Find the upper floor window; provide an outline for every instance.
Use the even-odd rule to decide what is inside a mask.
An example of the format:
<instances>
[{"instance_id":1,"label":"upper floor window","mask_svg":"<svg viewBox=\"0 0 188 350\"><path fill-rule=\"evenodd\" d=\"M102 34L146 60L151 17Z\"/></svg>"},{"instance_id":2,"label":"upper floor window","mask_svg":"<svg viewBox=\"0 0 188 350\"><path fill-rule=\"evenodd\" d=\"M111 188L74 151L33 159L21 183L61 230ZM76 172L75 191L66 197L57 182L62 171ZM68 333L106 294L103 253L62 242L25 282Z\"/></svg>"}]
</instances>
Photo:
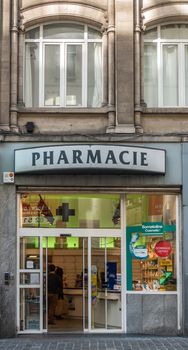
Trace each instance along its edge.
<instances>
[{"instance_id":1,"label":"upper floor window","mask_svg":"<svg viewBox=\"0 0 188 350\"><path fill-rule=\"evenodd\" d=\"M67 23L54 23L39 26L26 32L25 39L25 63L24 86L24 99L26 107L100 107L102 102L102 37L100 32L86 25Z\"/></svg>"},{"instance_id":2,"label":"upper floor window","mask_svg":"<svg viewBox=\"0 0 188 350\"><path fill-rule=\"evenodd\" d=\"M144 87L145 101L148 107L183 107L188 106L188 24L170 24L156 27L147 31L146 32L144 38Z\"/></svg>"}]
</instances>

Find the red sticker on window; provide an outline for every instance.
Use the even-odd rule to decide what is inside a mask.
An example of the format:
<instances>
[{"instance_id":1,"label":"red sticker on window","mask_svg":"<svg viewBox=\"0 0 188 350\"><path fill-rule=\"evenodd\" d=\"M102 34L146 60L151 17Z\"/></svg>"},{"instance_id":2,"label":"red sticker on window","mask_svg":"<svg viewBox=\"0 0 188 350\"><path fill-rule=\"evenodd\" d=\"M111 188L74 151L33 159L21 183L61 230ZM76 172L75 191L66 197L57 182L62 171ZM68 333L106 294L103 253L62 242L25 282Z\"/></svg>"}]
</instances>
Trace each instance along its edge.
<instances>
[{"instance_id":1,"label":"red sticker on window","mask_svg":"<svg viewBox=\"0 0 188 350\"><path fill-rule=\"evenodd\" d=\"M155 253L160 257L168 257L172 250L172 247L170 242L166 241L159 241L155 246Z\"/></svg>"}]
</instances>

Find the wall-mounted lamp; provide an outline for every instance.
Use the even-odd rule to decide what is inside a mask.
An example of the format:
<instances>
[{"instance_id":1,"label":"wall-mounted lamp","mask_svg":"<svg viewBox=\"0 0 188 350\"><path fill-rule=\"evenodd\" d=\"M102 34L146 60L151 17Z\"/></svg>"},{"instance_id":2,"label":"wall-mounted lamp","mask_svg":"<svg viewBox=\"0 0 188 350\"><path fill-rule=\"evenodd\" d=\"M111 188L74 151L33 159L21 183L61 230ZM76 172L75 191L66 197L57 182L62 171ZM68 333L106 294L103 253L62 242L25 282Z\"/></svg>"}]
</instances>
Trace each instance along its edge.
<instances>
[{"instance_id":1,"label":"wall-mounted lamp","mask_svg":"<svg viewBox=\"0 0 188 350\"><path fill-rule=\"evenodd\" d=\"M27 122L25 126L26 128L27 133L32 134L34 132L35 124L32 122Z\"/></svg>"}]
</instances>

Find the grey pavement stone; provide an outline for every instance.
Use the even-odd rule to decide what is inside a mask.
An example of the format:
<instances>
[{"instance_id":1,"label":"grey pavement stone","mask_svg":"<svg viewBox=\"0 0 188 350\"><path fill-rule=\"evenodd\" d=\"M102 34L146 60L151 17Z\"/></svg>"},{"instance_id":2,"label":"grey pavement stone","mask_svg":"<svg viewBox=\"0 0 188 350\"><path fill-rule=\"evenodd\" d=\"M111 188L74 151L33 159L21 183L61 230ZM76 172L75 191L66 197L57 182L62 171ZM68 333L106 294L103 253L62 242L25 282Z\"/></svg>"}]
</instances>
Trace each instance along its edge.
<instances>
[{"instance_id":1,"label":"grey pavement stone","mask_svg":"<svg viewBox=\"0 0 188 350\"><path fill-rule=\"evenodd\" d=\"M48 350L56 350L57 348L57 344L51 343L49 343L47 349Z\"/></svg>"},{"instance_id":2,"label":"grey pavement stone","mask_svg":"<svg viewBox=\"0 0 188 350\"><path fill-rule=\"evenodd\" d=\"M146 336L141 336L115 335L109 334L111 335L77 335L79 336L71 335L57 335L59 336L52 335L18 336L17 338L5 339L0 339L0 350L188 350L188 337L168 337Z\"/></svg>"}]
</instances>

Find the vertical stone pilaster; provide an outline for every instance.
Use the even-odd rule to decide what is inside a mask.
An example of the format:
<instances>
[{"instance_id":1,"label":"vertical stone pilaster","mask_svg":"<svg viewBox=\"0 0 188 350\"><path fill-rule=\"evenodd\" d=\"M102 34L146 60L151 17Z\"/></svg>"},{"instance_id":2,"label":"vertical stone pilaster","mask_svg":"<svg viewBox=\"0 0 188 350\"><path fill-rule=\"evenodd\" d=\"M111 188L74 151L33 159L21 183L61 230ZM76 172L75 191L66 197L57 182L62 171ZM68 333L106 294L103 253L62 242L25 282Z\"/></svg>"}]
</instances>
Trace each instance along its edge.
<instances>
[{"instance_id":1,"label":"vertical stone pilaster","mask_svg":"<svg viewBox=\"0 0 188 350\"><path fill-rule=\"evenodd\" d=\"M8 131L10 130L9 125L9 119L10 97L10 14L11 4L10 0L2 0L1 33L1 46L3 49L1 50L0 65L1 76L0 87L0 129Z\"/></svg>"},{"instance_id":2,"label":"vertical stone pilaster","mask_svg":"<svg viewBox=\"0 0 188 350\"><path fill-rule=\"evenodd\" d=\"M135 133L134 120L134 19L133 15L134 1L132 0L116 0L115 3L115 17L116 39L116 50L115 48L116 58L116 112L117 124L115 128L115 132L120 133Z\"/></svg>"},{"instance_id":3,"label":"vertical stone pilaster","mask_svg":"<svg viewBox=\"0 0 188 350\"><path fill-rule=\"evenodd\" d=\"M109 106L114 106L115 102L115 11L114 0L108 0L108 12L109 20L107 33L108 33L108 83L108 102Z\"/></svg>"},{"instance_id":4,"label":"vertical stone pilaster","mask_svg":"<svg viewBox=\"0 0 188 350\"><path fill-rule=\"evenodd\" d=\"M1 297L0 308L0 334L1 338L10 337L14 337L16 334L16 250L16 194L15 187L12 183L11 185L0 185L1 210L0 213L0 242L1 240L0 249L0 293ZM5 285L4 276L5 272L11 273L12 278L9 285Z\"/></svg>"}]
</instances>

